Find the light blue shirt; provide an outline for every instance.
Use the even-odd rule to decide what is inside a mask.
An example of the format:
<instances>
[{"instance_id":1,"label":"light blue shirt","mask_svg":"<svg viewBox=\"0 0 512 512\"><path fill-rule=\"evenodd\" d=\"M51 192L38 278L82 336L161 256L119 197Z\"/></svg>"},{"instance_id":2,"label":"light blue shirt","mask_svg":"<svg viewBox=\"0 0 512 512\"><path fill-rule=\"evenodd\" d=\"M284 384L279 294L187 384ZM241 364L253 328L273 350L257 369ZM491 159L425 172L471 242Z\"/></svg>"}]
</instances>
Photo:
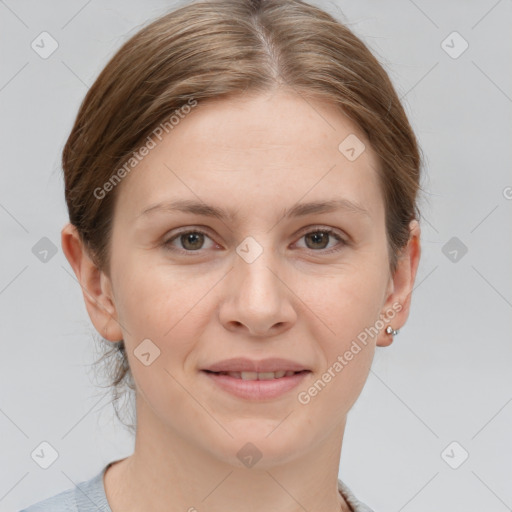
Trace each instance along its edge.
<instances>
[{"instance_id":1,"label":"light blue shirt","mask_svg":"<svg viewBox=\"0 0 512 512\"><path fill-rule=\"evenodd\" d=\"M103 480L103 476L107 468L116 461L112 461L103 468L99 473L89 480L78 483L76 487L71 489L66 490L54 496L38 502L19 512L112 512L107 500ZM368 506L358 500L347 486L342 481L338 479L338 488L340 493L351 508L353 512L374 512Z\"/></svg>"}]
</instances>

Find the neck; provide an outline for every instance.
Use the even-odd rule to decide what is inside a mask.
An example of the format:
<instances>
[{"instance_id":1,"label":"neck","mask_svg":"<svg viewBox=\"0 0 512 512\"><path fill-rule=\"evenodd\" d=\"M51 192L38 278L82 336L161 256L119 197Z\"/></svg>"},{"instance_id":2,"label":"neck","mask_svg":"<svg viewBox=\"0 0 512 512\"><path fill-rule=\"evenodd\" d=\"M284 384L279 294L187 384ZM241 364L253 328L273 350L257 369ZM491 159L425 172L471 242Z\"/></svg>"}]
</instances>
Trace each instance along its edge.
<instances>
[{"instance_id":1,"label":"neck","mask_svg":"<svg viewBox=\"0 0 512 512\"><path fill-rule=\"evenodd\" d=\"M112 512L150 510L157 512L181 511L196 512L203 510L218 512L229 510L245 510L249 512L265 510L279 510L285 512L303 512L308 509L323 512L351 512L350 508L338 491L338 473L345 422L334 430L319 443L298 455L290 455L287 461L268 461L263 465L263 459L250 468L235 466L227 460L220 460L218 455L194 444L163 425L147 409L142 415L138 402L138 420L134 454L114 464L107 470L104 480L106 493Z\"/></svg>"}]
</instances>

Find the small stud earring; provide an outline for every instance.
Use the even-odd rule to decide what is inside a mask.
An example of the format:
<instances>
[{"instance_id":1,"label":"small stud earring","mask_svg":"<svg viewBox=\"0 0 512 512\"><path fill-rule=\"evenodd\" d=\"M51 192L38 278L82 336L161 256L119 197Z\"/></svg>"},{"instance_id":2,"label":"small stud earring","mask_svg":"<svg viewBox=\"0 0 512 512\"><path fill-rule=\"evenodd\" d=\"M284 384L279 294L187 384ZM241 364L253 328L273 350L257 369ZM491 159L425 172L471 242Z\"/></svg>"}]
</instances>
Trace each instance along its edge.
<instances>
[{"instance_id":1,"label":"small stud earring","mask_svg":"<svg viewBox=\"0 0 512 512\"><path fill-rule=\"evenodd\" d=\"M390 326L389 325L386 329L386 333L394 336L398 334L399 332L399 330L395 330Z\"/></svg>"}]
</instances>

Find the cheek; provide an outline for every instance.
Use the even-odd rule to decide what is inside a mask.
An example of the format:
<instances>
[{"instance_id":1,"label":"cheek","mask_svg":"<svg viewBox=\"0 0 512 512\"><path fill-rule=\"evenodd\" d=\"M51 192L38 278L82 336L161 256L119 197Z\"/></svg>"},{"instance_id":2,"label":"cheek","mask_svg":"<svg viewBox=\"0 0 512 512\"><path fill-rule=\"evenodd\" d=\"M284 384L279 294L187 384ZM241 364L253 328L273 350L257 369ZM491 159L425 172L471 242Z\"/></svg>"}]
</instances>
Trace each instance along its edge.
<instances>
[{"instance_id":1,"label":"cheek","mask_svg":"<svg viewBox=\"0 0 512 512\"><path fill-rule=\"evenodd\" d=\"M125 342L134 363L132 369L136 379L140 365L135 359L138 353L137 349L144 340L149 339L158 349L154 349L159 355L154 364L167 368L171 371L182 363L193 349L198 337L197 333L202 329L207 318L200 301L207 288L215 285L215 280L210 284L207 276L186 277L181 270L168 266L134 264L125 266L119 278L118 287L119 292L115 302L121 324L125 333Z\"/></svg>"},{"instance_id":2,"label":"cheek","mask_svg":"<svg viewBox=\"0 0 512 512\"><path fill-rule=\"evenodd\" d=\"M300 390L301 394L298 401L313 424L320 421L333 427L351 408L359 396L366 382L374 356L376 339L374 335L368 334L378 319L380 313L383 282L377 275L367 276L364 280L355 268L351 271L331 278L328 285L319 288L310 284L308 295L306 282L302 292L307 298L306 302L317 318L322 320L312 322L319 327L312 334L322 353L322 366L319 370L316 380ZM308 312L309 318L314 317Z\"/></svg>"},{"instance_id":3,"label":"cheek","mask_svg":"<svg viewBox=\"0 0 512 512\"><path fill-rule=\"evenodd\" d=\"M122 318L128 331L136 331L137 335L143 334L148 337L153 336L159 339L190 311L191 313L194 304L198 299L198 294L202 281L198 278L188 278L178 266L152 261L143 255L127 257L118 260L119 264L117 288L120 297L116 297L116 304L119 314Z\"/></svg>"},{"instance_id":4,"label":"cheek","mask_svg":"<svg viewBox=\"0 0 512 512\"><path fill-rule=\"evenodd\" d=\"M341 342L357 335L360 330L374 323L379 315L386 283L384 266L375 264L371 265L361 261L361 263L348 265L330 272L330 275L320 277L316 276L303 277L295 283L294 290L301 299L308 307L324 323L324 337L331 337ZM307 317L312 315L305 310Z\"/></svg>"}]
</instances>

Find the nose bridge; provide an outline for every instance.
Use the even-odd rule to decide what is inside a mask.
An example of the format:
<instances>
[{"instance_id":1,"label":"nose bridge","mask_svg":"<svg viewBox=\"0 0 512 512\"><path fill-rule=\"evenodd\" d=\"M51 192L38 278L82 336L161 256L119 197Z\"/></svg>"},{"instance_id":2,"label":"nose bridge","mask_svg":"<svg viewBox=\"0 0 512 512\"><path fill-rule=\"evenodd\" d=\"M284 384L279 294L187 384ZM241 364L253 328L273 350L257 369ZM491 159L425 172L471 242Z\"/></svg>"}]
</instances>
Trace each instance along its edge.
<instances>
[{"instance_id":1,"label":"nose bridge","mask_svg":"<svg viewBox=\"0 0 512 512\"><path fill-rule=\"evenodd\" d=\"M243 297L244 300L252 301L262 300L271 301L279 292L280 286L279 279L275 276L276 271L274 269L278 263L275 252L271 244L271 235L265 236L261 233L260 235L248 236L237 246L236 251L238 257L235 263L235 279L239 286L235 285L241 293L248 290L248 296Z\"/></svg>"},{"instance_id":2,"label":"nose bridge","mask_svg":"<svg viewBox=\"0 0 512 512\"><path fill-rule=\"evenodd\" d=\"M279 276L281 261L273 247L272 236L263 231L242 240L237 247L232 270L225 289L225 299L222 304L220 312L220 318L225 327L229 329L244 327L251 335L267 337L275 329L280 329L288 328L296 321L297 315L288 295L288 288L283 285Z\"/></svg>"}]
</instances>

